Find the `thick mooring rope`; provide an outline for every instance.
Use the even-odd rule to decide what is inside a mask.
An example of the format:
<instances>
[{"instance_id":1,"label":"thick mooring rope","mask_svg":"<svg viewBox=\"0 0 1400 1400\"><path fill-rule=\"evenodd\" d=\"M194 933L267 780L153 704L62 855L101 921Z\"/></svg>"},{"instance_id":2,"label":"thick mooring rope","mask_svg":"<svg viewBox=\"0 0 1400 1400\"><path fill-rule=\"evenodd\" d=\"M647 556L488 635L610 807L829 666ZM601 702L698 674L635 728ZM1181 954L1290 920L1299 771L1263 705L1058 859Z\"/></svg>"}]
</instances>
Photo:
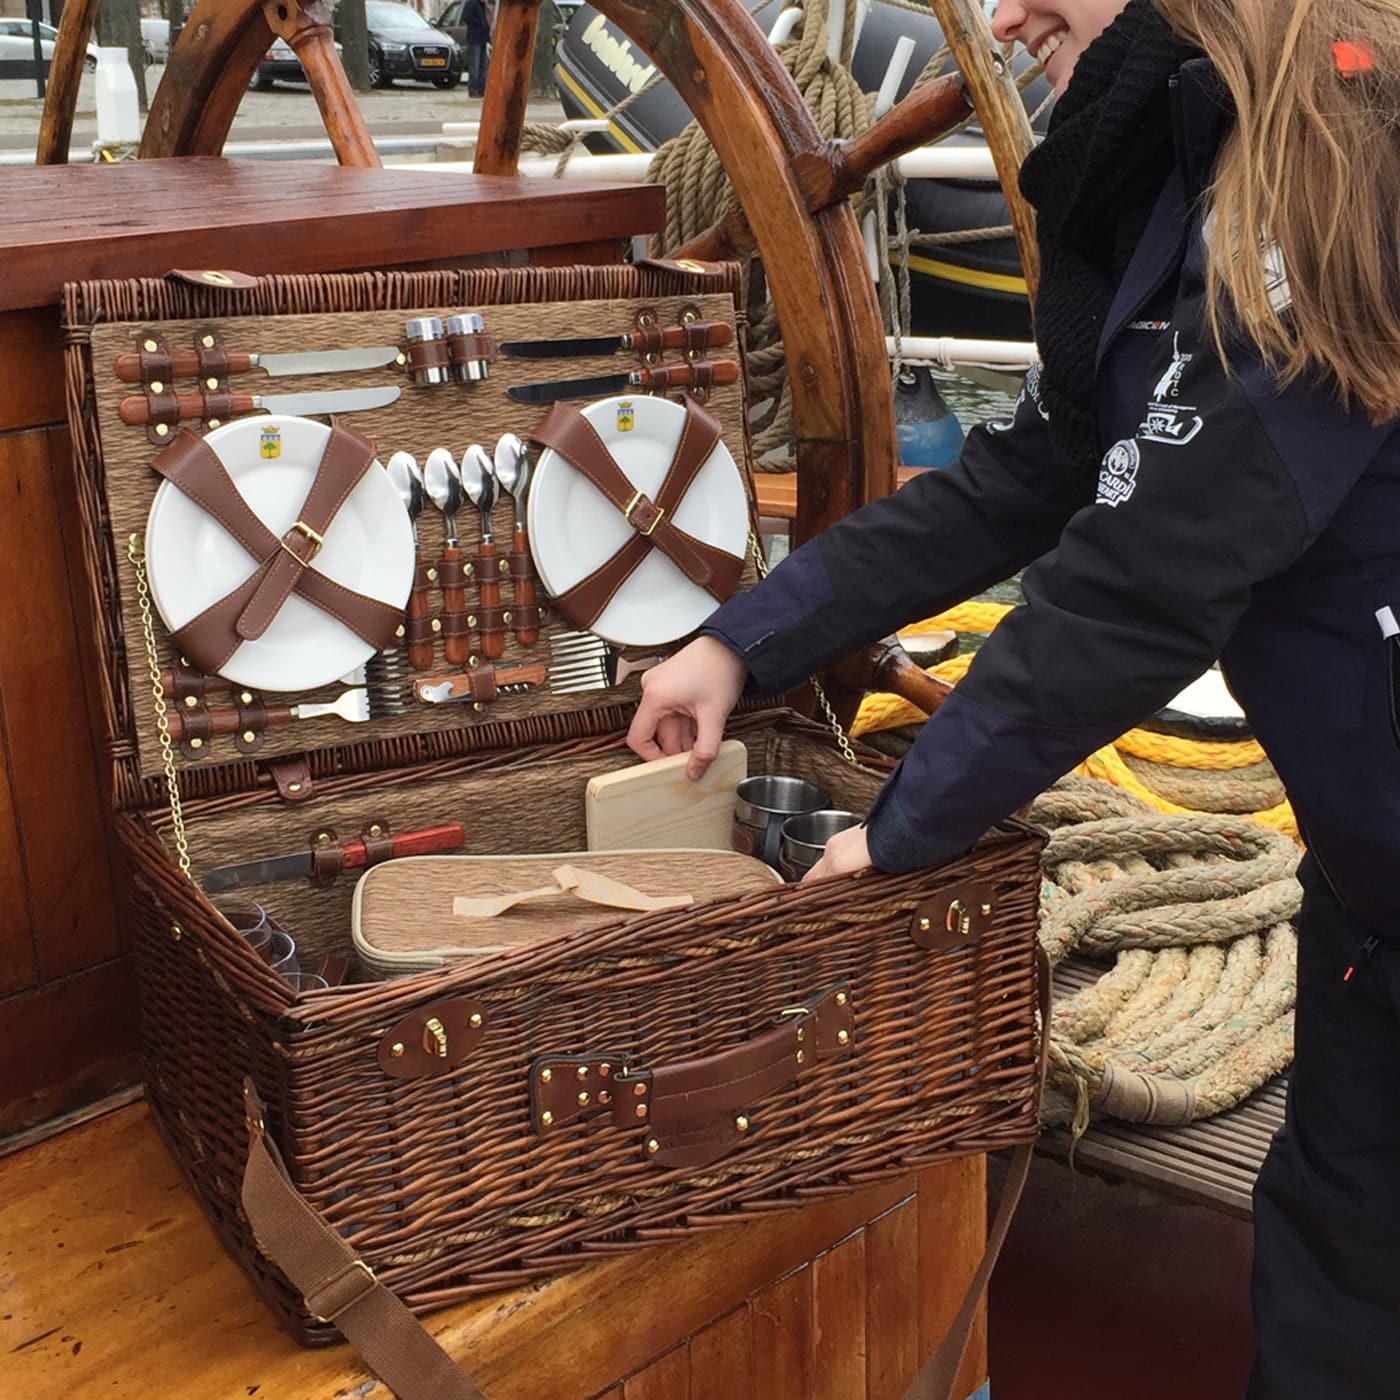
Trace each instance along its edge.
<instances>
[{"instance_id":1,"label":"thick mooring rope","mask_svg":"<svg viewBox=\"0 0 1400 1400\"><path fill-rule=\"evenodd\" d=\"M1066 777L1032 806L1031 819L1053 830L1042 860L1041 941L1054 963L1073 953L1116 959L1098 982L1056 1002L1051 1034L1050 1073L1041 1114L1046 1123L1070 1123L1079 1134L1097 1114L1135 1122L1182 1124L1233 1107L1285 1068L1291 1059L1296 940L1292 925L1302 896L1295 878L1298 848L1284 836L1239 816L1177 817L1160 815L1127 794L1091 779Z\"/></svg>"},{"instance_id":2,"label":"thick mooring rope","mask_svg":"<svg viewBox=\"0 0 1400 1400\"><path fill-rule=\"evenodd\" d=\"M1298 837L1296 819L1277 776L1259 745L1251 738L1234 741L1192 740L1134 728L1088 758L1074 772L1117 786L1164 814L1189 815L1225 812L1243 814L1290 837ZM988 635L1012 608L1000 603L969 602L905 629L912 634L948 630ZM907 701L893 695L871 695L864 702L851 729L854 735L866 735L923 721L922 713ZM960 680L972 663L972 653L962 653L930 669L930 675L952 683Z\"/></svg>"}]
</instances>

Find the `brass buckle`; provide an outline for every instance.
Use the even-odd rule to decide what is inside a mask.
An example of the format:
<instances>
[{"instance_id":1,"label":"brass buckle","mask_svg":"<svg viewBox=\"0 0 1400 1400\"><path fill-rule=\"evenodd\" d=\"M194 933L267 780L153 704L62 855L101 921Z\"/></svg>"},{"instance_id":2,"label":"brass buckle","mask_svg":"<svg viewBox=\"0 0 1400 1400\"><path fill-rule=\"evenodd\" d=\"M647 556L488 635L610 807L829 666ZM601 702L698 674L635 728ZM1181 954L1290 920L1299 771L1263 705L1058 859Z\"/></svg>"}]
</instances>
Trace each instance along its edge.
<instances>
[{"instance_id":1,"label":"brass buckle","mask_svg":"<svg viewBox=\"0 0 1400 1400\"><path fill-rule=\"evenodd\" d=\"M289 554L300 565L305 565L317 556L324 544L324 537L303 521L297 520L279 541L279 547ZM286 536L295 532L301 533L312 545L311 553L304 558L293 551L286 542Z\"/></svg>"},{"instance_id":2,"label":"brass buckle","mask_svg":"<svg viewBox=\"0 0 1400 1400\"><path fill-rule=\"evenodd\" d=\"M348 1273L356 1269L362 1271L368 1284L354 1296L346 1301L331 1315L312 1314L316 1321L332 1325L336 1318L365 1298L377 1284L376 1276L368 1264L362 1259L356 1259L326 1284L316 1291L323 1294L328 1288L337 1283Z\"/></svg>"},{"instance_id":3,"label":"brass buckle","mask_svg":"<svg viewBox=\"0 0 1400 1400\"><path fill-rule=\"evenodd\" d=\"M644 537L650 537L665 516L666 510L653 502L649 502L656 513L649 526L637 532ZM623 511L624 517L631 528L637 529L631 518L633 511L642 500L646 499L644 491L637 490Z\"/></svg>"}]
</instances>

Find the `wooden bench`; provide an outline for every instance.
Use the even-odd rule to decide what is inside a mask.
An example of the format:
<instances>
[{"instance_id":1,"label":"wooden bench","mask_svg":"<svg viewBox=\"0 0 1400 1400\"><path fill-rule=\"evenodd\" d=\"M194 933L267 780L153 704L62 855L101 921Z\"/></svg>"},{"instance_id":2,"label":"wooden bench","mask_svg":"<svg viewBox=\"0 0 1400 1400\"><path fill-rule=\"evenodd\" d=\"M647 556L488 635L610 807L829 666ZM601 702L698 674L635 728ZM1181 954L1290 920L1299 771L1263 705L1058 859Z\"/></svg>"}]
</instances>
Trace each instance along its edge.
<instances>
[{"instance_id":1,"label":"wooden bench","mask_svg":"<svg viewBox=\"0 0 1400 1400\"><path fill-rule=\"evenodd\" d=\"M974 1157L673 1245L593 1263L576 1273L481 1298L431 1316L431 1329L494 1400L895 1400L954 1315L982 1247L983 1159ZM40 1400L74 1397L299 1400L384 1393L348 1345L307 1351L287 1337L216 1239L167 1154L145 1103L138 1101L0 1158L0 1273L5 1279L0 1344L7 1370L0 1392ZM978 1329L956 1394L985 1396L985 1331Z\"/></svg>"}]
</instances>

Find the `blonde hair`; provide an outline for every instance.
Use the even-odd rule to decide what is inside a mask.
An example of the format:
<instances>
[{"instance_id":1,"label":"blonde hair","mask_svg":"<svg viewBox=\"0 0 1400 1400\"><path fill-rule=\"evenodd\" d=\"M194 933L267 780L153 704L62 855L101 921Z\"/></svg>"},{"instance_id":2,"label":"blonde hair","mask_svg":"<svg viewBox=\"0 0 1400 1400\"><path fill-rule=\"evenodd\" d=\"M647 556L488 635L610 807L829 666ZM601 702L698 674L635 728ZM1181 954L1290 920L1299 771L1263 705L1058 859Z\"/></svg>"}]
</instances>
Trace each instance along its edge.
<instances>
[{"instance_id":1,"label":"blonde hair","mask_svg":"<svg viewBox=\"0 0 1400 1400\"><path fill-rule=\"evenodd\" d=\"M1383 423L1400 412L1400 0L1154 0L1162 16L1182 38L1203 50L1214 63L1234 102L1237 122L1223 143L1208 199L1213 224L1207 263L1207 313L1210 330L1223 357L1226 340L1241 333L1261 350L1286 385L1307 374L1332 383L1345 406L1359 405L1375 423ZM1286 296L1277 278L1279 257L1288 282Z\"/></svg>"}]
</instances>

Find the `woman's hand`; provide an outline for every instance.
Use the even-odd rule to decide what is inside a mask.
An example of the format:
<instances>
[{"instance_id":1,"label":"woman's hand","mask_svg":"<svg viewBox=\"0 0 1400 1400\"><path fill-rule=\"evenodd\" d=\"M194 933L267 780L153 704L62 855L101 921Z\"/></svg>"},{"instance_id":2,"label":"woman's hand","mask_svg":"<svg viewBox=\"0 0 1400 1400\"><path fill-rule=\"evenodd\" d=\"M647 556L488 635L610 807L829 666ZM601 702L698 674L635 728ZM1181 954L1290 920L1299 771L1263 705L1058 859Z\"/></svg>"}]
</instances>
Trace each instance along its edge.
<instances>
[{"instance_id":1,"label":"woman's hand","mask_svg":"<svg viewBox=\"0 0 1400 1400\"><path fill-rule=\"evenodd\" d=\"M748 672L741 658L714 637L702 636L660 665L642 674L642 698L627 735L628 746L645 760L691 751L687 774L692 781L701 778L717 754L726 721L744 687Z\"/></svg>"},{"instance_id":2,"label":"woman's hand","mask_svg":"<svg viewBox=\"0 0 1400 1400\"><path fill-rule=\"evenodd\" d=\"M873 867L868 849L866 828L862 825L836 833L827 842L821 858L804 877L801 884L856 873Z\"/></svg>"}]
</instances>

